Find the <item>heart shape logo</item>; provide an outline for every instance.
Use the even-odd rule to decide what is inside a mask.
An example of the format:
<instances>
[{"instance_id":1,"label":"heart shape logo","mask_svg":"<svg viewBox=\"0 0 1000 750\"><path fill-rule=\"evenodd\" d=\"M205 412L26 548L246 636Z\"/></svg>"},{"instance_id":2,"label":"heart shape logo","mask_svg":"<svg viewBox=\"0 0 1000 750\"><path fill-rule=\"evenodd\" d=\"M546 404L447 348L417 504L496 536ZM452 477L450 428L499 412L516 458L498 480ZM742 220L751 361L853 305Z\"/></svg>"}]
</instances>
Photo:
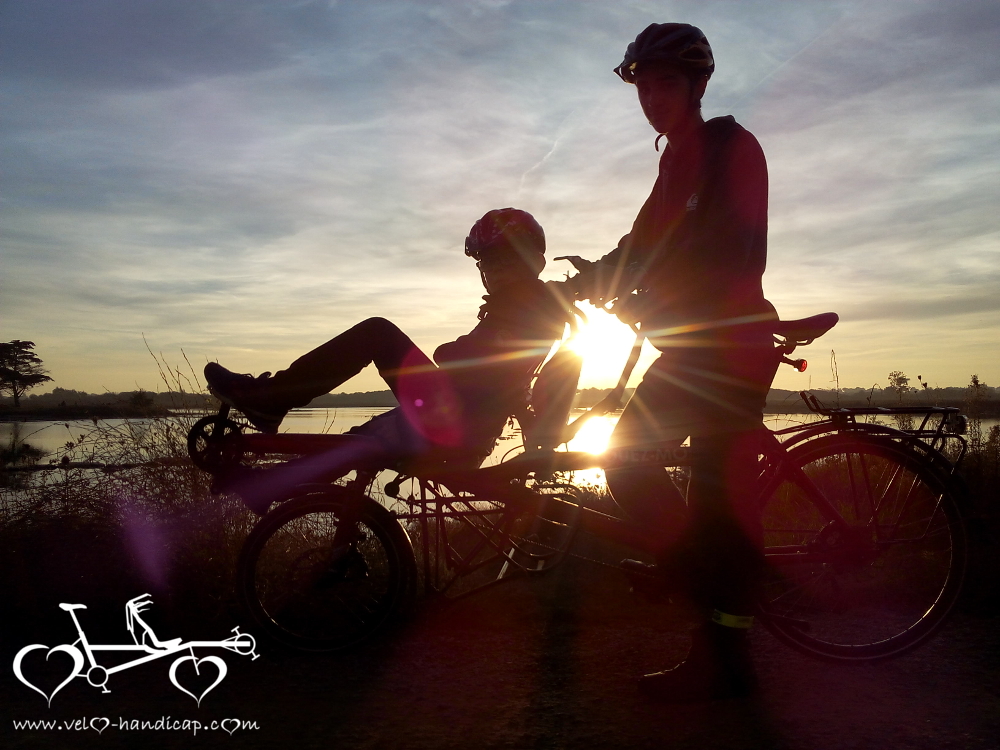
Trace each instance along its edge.
<instances>
[{"instance_id":1,"label":"heart shape logo","mask_svg":"<svg viewBox=\"0 0 1000 750\"><path fill-rule=\"evenodd\" d=\"M200 708L200 701L225 678L228 670L226 663L220 658L213 655L200 658L190 655L178 659L172 663L169 672L169 678L173 685L196 700L197 704ZM207 663L215 665L219 673L213 682L198 695L185 688L178 682L176 674L178 667L183 663L189 661L193 663L196 673L200 675L200 666Z\"/></svg>"},{"instance_id":2,"label":"heart shape logo","mask_svg":"<svg viewBox=\"0 0 1000 750\"><path fill-rule=\"evenodd\" d=\"M32 644L21 649L14 658L13 669L16 677L24 684L46 698L49 707L54 696L74 678L81 674L84 663L83 654L74 645L64 644L49 649L45 644ZM25 657L31 652L41 649L47 649L46 662L53 653L65 653L73 659L73 668L69 675L52 690L51 694L47 694L41 689L28 680L23 674L21 666Z\"/></svg>"},{"instance_id":3,"label":"heart shape logo","mask_svg":"<svg viewBox=\"0 0 1000 750\"><path fill-rule=\"evenodd\" d=\"M220 721L220 727L224 730L228 732L231 737L240 726L240 720L235 718L228 718Z\"/></svg>"},{"instance_id":4,"label":"heart shape logo","mask_svg":"<svg viewBox=\"0 0 1000 750\"><path fill-rule=\"evenodd\" d=\"M100 735L110 724L109 718L104 717L95 717L90 719L89 724L90 729L97 731Z\"/></svg>"}]
</instances>

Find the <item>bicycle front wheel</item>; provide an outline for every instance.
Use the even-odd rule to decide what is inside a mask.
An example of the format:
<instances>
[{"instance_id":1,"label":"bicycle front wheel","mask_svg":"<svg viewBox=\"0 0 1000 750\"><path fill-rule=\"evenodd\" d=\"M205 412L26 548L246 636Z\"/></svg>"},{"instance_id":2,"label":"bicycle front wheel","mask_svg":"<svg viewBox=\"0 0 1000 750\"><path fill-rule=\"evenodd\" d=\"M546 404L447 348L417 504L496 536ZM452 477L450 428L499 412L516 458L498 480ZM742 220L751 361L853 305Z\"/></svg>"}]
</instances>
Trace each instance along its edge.
<instances>
[{"instance_id":1,"label":"bicycle front wheel","mask_svg":"<svg viewBox=\"0 0 1000 750\"><path fill-rule=\"evenodd\" d=\"M762 510L768 570L763 590L764 623L779 639L807 654L837 661L865 661L893 657L920 645L939 628L959 597L966 565L967 551L965 529L947 478L924 461L913 451L891 441L841 433L820 437L790 452L789 463L766 487Z\"/></svg>"},{"instance_id":2,"label":"bicycle front wheel","mask_svg":"<svg viewBox=\"0 0 1000 750\"><path fill-rule=\"evenodd\" d=\"M239 562L238 591L242 603L257 624L276 640L295 648L316 651L332 651L352 647L373 636L402 608L413 587L416 573L413 551L406 534L388 510L367 497L353 495L337 486L285 502L256 525L244 545ZM354 528L337 536L346 516L351 517Z\"/></svg>"}]
</instances>

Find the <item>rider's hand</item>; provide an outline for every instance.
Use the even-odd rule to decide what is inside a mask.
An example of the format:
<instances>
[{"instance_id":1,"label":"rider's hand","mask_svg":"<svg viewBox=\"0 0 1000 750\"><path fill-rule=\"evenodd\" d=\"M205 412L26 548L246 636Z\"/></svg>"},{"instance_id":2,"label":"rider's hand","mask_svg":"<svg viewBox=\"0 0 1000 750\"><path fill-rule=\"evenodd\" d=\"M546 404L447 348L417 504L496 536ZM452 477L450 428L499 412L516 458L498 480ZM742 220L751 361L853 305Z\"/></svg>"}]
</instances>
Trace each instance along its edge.
<instances>
[{"instance_id":1,"label":"rider's hand","mask_svg":"<svg viewBox=\"0 0 1000 750\"><path fill-rule=\"evenodd\" d=\"M553 260L569 260L579 273L562 281L553 282L564 288L571 297L576 300L586 300L591 298L594 275L593 270L595 263L578 256L558 256Z\"/></svg>"},{"instance_id":2,"label":"rider's hand","mask_svg":"<svg viewBox=\"0 0 1000 750\"><path fill-rule=\"evenodd\" d=\"M643 305L639 295L635 294L629 294L617 299L610 310L620 321L628 325L633 326L639 322L643 317L642 310Z\"/></svg>"},{"instance_id":3,"label":"rider's hand","mask_svg":"<svg viewBox=\"0 0 1000 750\"><path fill-rule=\"evenodd\" d=\"M577 299L586 300L599 307L606 307L615 299L629 294L636 288L636 284L642 275L640 267L634 263L622 268L610 264L590 263L579 274L568 281L572 286Z\"/></svg>"}]
</instances>

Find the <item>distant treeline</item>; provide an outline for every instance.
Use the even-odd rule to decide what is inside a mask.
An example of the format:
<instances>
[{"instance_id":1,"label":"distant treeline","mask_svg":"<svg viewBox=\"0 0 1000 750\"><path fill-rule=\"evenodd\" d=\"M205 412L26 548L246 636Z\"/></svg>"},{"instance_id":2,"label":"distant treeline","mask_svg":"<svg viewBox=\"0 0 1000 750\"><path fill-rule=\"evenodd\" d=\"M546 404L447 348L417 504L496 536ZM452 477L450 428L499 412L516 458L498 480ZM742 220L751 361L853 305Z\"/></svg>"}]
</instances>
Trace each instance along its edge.
<instances>
[{"instance_id":1,"label":"distant treeline","mask_svg":"<svg viewBox=\"0 0 1000 750\"><path fill-rule=\"evenodd\" d=\"M307 405L311 408L365 407L394 407L398 405L398 401L390 390L383 391L327 394L314 399Z\"/></svg>"},{"instance_id":2,"label":"distant treeline","mask_svg":"<svg viewBox=\"0 0 1000 750\"><path fill-rule=\"evenodd\" d=\"M162 416L181 410L214 410L219 402L211 395L179 392L153 393L141 390L131 392L96 394L60 388L56 388L48 394L22 396L20 408L15 408L11 398L0 398L0 417L53 418L57 419ZM899 406L955 406L967 411L971 405L969 387L948 387L944 388L912 388L902 393L890 388L811 389L811 393L826 407ZM314 399L308 406L312 408L376 407L394 407L398 402L390 390L381 391L327 394ZM808 411L798 392L780 389L771 389L767 398L766 413L803 413ZM974 405L978 416L990 418L1000 417L1000 389L983 386ZM587 388L578 391L573 405L584 408L594 405L609 393L610 389ZM634 389L626 389L625 400L632 396Z\"/></svg>"},{"instance_id":3,"label":"distant treeline","mask_svg":"<svg viewBox=\"0 0 1000 750\"><path fill-rule=\"evenodd\" d=\"M966 412L974 411L976 416L989 418L1000 417L1000 389L983 386L977 396L971 393L969 387L921 388L912 388L902 393L891 388L871 388L813 389L809 391L824 407L865 407L936 406L957 407ZM800 413L809 411L798 392L772 388L767 397L766 413Z\"/></svg>"},{"instance_id":4,"label":"distant treeline","mask_svg":"<svg viewBox=\"0 0 1000 750\"><path fill-rule=\"evenodd\" d=\"M968 387L948 387L944 388L913 388L902 394L890 388L843 388L838 391L833 389L813 389L809 391L825 407L869 407L922 406L953 406L968 411L970 395ZM807 413L809 410L797 391L772 388L767 397L765 412L770 414L793 413ZM977 402L976 409L980 417L1000 417L1000 389L986 387ZM578 391L575 406L588 407L596 403L611 390L590 388ZM625 397L630 397L634 389L627 389Z\"/></svg>"},{"instance_id":5,"label":"distant treeline","mask_svg":"<svg viewBox=\"0 0 1000 750\"><path fill-rule=\"evenodd\" d=\"M95 394L57 387L48 393L23 396L19 407L15 407L11 398L0 398L0 417L7 418L58 419L112 418L165 416L176 410L202 410L216 408L219 402L210 395L179 392L155 393L142 390L128 392Z\"/></svg>"}]
</instances>

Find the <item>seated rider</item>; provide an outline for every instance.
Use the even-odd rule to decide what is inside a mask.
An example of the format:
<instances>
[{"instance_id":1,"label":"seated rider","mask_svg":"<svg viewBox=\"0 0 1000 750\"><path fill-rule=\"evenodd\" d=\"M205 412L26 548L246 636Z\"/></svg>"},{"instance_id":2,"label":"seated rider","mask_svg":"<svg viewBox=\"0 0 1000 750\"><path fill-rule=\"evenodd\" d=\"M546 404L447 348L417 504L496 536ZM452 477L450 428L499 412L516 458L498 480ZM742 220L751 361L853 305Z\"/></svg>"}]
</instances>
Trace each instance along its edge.
<instances>
[{"instance_id":1,"label":"seated rider","mask_svg":"<svg viewBox=\"0 0 1000 750\"><path fill-rule=\"evenodd\" d=\"M435 448L459 449L482 458L489 454L507 419L523 405L532 374L572 318L571 302L566 302L555 286L537 279L546 262L544 231L529 213L513 208L490 210L472 228L465 242L465 253L476 260L487 293L472 332L435 349L433 362L394 324L382 318L367 319L294 361L287 369L254 377L234 373L210 361L204 369L209 390L223 402L238 409L262 432L274 433L289 410L307 405L312 399L333 390L373 362L400 405L349 432L375 439L386 455L397 457L420 454Z\"/></svg>"}]
</instances>

